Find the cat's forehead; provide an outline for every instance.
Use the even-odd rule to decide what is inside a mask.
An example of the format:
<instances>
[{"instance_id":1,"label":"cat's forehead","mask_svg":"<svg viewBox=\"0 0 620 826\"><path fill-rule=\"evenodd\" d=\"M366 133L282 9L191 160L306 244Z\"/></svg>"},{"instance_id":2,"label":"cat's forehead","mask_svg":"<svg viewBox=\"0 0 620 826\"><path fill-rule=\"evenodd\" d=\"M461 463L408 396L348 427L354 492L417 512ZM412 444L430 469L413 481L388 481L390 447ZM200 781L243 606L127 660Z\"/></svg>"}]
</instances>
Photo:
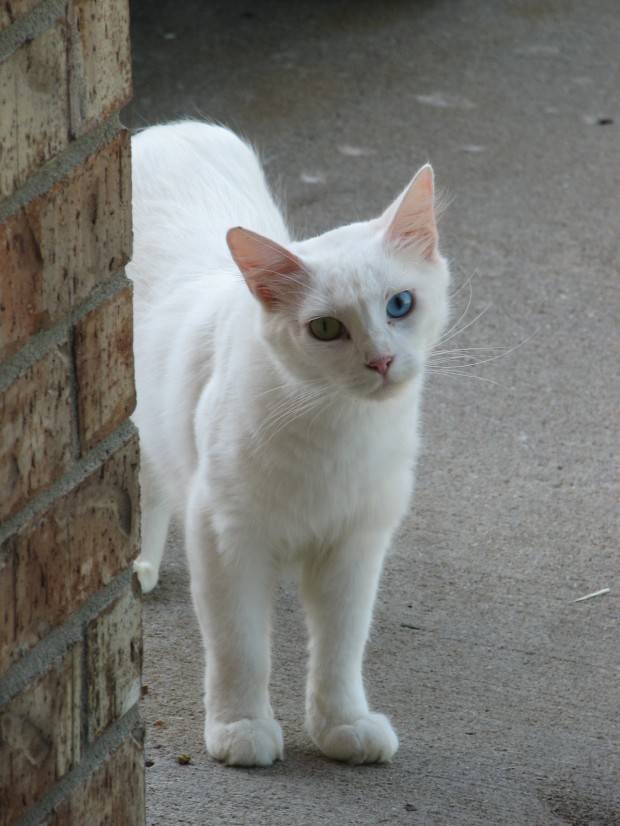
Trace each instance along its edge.
<instances>
[{"instance_id":1,"label":"cat's forehead","mask_svg":"<svg viewBox=\"0 0 620 826\"><path fill-rule=\"evenodd\" d=\"M356 304L361 297L381 294L392 287L401 277L399 269L387 254L381 239L370 224L358 224L340 228L300 244L296 252L307 267L313 292L318 293L338 304Z\"/></svg>"},{"instance_id":2,"label":"cat's forehead","mask_svg":"<svg viewBox=\"0 0 620 826\"><path fill-rule=\"evenodd\" d=\"M358 318L366 324L373 317L383 316L386 301L394 294L415 286L410 277L401 270L394 272L386 260L375 261L366 260L361 262L351 261L341 265L323 269L321 273L313 277L310 287L306 295L302 312L307 316L333 315L340 317Z\"/></svg>"},{"instance_id":3,"label":"cat's forehead","mask_svg":"<svg viewBox=\"0 0 620 826\"><path fill-rule=\"evenodd\" d=\"M306 266L308 271L308 287L301 311L304 316L339 314L349 311L361 317L383 313L385 303L392 295L405 290L414 290L420 298L427 297L421 305L430 305L447 283L447 269L443 259L432 263L422 261L411 255L399 255L386 245L383 228L375 220L345 226L295 245L294 252Z\"/></svg>"},{"instance_id":4,"label":"cat's forehead","mask_svg":"<svg viewBox=\"0 0 620 826\"><path fill-rule=\"evenodd\" d=\"M354 297L368 291L374 291L381 289L389 283L390 279L389 267L384 259L379 257L350 255L345 258L332 261L327 261L315 268L312 273L314 283L325 290L329 295L345 297L349 296Z\"/></svg>"},{"instance_id":5,"label":"cat's forehead","mask_svg":"<svg viewBox=\"0 0 620 826\"><path fill-rule=\"evenodd\" d=\"M385 267L380 262L352 257L345 260L327 262L314 266L310 275L309 288L306 295L306 307L314 309L318 312L337 312L352 311L357 313L372 305L382 302L386 294L391 293L390 279Z\"/></svg>"}]
</instances>

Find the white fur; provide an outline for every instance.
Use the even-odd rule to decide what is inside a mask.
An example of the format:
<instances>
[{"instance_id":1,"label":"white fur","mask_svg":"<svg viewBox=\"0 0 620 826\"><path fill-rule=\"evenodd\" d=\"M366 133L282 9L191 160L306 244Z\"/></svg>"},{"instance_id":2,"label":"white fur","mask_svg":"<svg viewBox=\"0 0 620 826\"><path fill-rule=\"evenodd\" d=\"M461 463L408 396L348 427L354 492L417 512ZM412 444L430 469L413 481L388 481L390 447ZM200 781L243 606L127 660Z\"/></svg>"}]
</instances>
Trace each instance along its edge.
<instances>
[{"instance_id":1,"label":"white fur","mask_svg":"<svg viewBox=\"0 0 620 826\"><path fill-rule=\"evenodd\" d=\"M134 258L128 270L135 285L135 360L138 406L134 417L142 437L143 551L135 566L145 592L155 586L171 514L184 516L192 595L206 649L206 744L212 756L233 765L268 765L283 755L283 741L268 697L270 604L280 566L298 564L310 638L306 716L309 733L325 755L355 763L390 760L399 743L386 717L369 711L362 682L362 659L384 555L410 500L417 447L417 421L425 358L446 321L448 269L442 257L424 258L415 247L399 249L385 241L398 201L379 219L345 226L309 240L294 243L270 194L255 153L229 130L192 121L147 129L133 139ZM294 305L269 313L250 292L226 245L226 232L238 224L265 236L300 258L309 274ZM321 315L337 316L351 333L349 339L323 343L311 337L304 322ZM415 290L418 305L409 317L389 324L384 305L391 295L405 289ZM382 352L396 355L386 383L365 363Z\"/></svg>"}]
</instances>

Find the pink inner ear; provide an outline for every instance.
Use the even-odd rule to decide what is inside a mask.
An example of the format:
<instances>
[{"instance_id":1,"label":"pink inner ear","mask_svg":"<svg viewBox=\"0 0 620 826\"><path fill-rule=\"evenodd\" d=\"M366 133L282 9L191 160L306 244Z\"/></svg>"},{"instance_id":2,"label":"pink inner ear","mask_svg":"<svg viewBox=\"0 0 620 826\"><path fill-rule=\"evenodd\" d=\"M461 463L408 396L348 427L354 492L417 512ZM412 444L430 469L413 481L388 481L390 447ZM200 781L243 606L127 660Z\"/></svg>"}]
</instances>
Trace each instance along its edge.
<instances>
[{"instance_id":1,"label":"pink inner ear","mask_svg":"<svg viewBox=\"0 0 620 826\"><path fill-rule=\"evenodd\" d=\"M425 260L433 260L437 255L437 244L438 240L434 204L434 178L432 167L428 164L420 169L403 195L384 214L391 220L385 237L398 248L416 250Z\"/></svg>"},{"instance_id":2,"label":"pink inner ear","mask_svg":"<svg viewBox=\"0 0 620 826\"><path fill-rule=\"evenodd\" d=\"M262 284L257 284L253 291L257 298L264 304L268 306L273 306L277 303L274 295L270 289Z\"/></svg>"},{"instance_id":3,"label":"pink inner ear","mask_svg":"<svg viewBox=\"0 0 620 826\"><path fill-rule=\"evenodd\" d=\"M226 238L232 257L243 275L250 290L267 309L272 310L283 304L300 281L305 269L300 260L289 251L272 240L241 227L229 229Z\"/></svg>"}]
</instances>

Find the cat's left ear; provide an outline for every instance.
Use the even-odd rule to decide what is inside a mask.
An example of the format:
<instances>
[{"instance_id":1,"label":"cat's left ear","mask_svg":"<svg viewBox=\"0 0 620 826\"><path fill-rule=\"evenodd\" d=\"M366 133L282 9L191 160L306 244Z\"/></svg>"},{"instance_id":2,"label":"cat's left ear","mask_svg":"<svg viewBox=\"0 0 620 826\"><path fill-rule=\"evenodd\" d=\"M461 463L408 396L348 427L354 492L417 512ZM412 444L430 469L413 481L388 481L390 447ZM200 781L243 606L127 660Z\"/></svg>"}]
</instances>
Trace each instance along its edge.
<instances>
[{"instance_id":1,"label":"cat's left ear","mask_svg":"<svg viewBox=\"0 0 620 826\"><path fill-rule=\"evenodd\" d=\"M387 244L397 250L410 251L419 255L426 261L435 261L438 256L438 236L436 222L436 213L433 169L430 164L426 164L416 174L407 188L388 208L379 219L384 227L384 237Z\"/></svg>"},{"instance_id":2,"label":"cat's left ear","mask_svg":"<svg viewBox=\"0 0 620 826\"><path fill-rule=\"evenodd\" d=\"M273 311L290 302L303 282L306 271L300 260L288 250L270 239L241 227L234 227L227 232L226 238L232 257L242 273L251 292L263 305L269 311Z\"/></svg>"}]
</instances>

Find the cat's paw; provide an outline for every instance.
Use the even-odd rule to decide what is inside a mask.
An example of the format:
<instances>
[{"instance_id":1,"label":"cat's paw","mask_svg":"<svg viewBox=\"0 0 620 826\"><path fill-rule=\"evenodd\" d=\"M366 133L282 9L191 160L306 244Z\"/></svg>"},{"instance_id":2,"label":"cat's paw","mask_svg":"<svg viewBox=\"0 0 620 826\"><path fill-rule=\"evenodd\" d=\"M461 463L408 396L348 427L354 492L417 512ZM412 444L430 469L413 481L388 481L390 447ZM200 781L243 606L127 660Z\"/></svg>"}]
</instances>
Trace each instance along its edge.
<instances>
[{"instance_id":1,"label":"cat's paw","mask_svg":"<svg viewBox=\"0 0 620 826\"><path fill-rule=\"evenodd\" d=\"M354 764L389 762L398 749L398 738L386 716L378 713L369 713L353 721L340 724L323 725L319 731L311 732L314 741L324 754L333 759Z\"/></svg>"},{"instance_id":2,"label":"cat's paw","mask_svg":"<svg viewBox=\"0 0 620 826\"><path fill-rule=\"evenodd\" d=\"M151 563L139 558L133 562L133 569L136 573L141 586L142 592L146 594L153 590L157 584L158 580L158 569Z\"/></svg>"},{"instance_id":3,"label":"cat's paw","mask_svg":"<svg viewBox=\"0 0 620 826\"><path fill-rule=\"evenodd\" d=\"M270 766L275 761L283 758L283 735L279 724L275 719L264 718L260 719L244 719L230 723L207 723L205 730L206 747L212 757L231 766Z\"/></svg>"}]
</instances>

